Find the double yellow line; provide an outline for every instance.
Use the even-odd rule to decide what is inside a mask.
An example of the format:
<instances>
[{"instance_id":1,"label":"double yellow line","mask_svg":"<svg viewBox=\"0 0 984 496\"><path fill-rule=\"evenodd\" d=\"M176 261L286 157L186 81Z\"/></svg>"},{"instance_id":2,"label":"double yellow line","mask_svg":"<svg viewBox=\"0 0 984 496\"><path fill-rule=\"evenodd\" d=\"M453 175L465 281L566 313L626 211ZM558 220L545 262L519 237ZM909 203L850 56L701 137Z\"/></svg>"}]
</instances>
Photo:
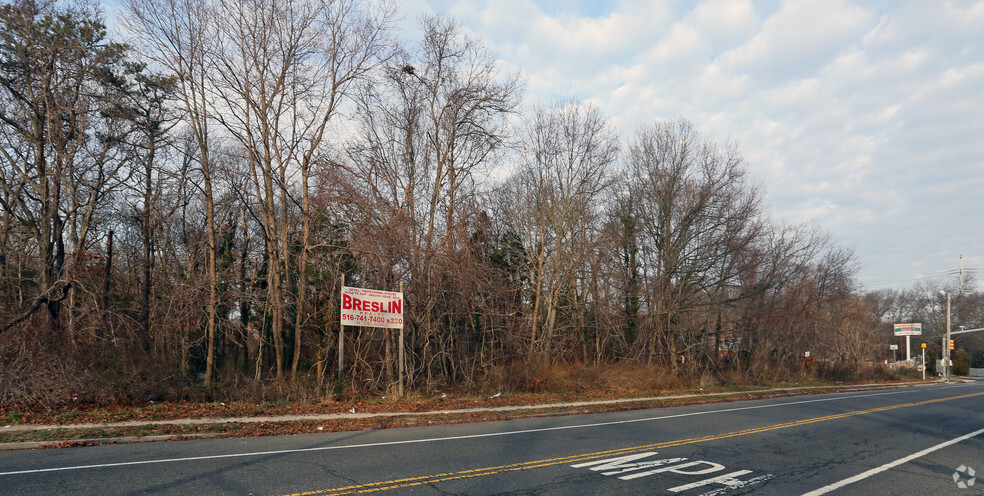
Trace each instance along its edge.
<instances>
[{"instance_id":1,"label":"double yellow line","mask_svg":"<svg viewBox=\"0 0 984 496\"><path fill-rule=\"evenodd\" d=\"M453 472L348 486L331 489L296 493L286 496L333 496L374 492L470 478L489 476L502 473L519 471L564 464L571 464L598 459L626 455L656 449L686 445L731 438L772 431L816 423L893 410L920 406L947 401L963 399L984 395L983 392L957 396L889 406L812 418L726 433L684 439L570 456Z\"/></svg>"}]
</instances>

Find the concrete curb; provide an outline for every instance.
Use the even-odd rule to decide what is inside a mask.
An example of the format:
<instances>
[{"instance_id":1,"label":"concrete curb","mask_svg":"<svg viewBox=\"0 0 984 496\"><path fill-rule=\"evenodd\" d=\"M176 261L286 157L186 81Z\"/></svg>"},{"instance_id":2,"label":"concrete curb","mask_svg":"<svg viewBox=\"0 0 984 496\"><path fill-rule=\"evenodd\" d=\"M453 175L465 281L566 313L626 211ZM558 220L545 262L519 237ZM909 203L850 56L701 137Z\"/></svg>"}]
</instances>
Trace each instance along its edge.
<instances>
[{"instance_id":1,"label":"concrete curb","mask_svg":"<svg viewBox=\"0 0 984 496\"><path fill-rule=\"evenodd\" d=\"M181 435L127 436L104 438L79 439L63 441L28 441L20 442L0 443L0 451L7 451L61 447L62 444L66 447L75 446L105 445L103 444L123 444L144 442L167 441L178 439L216 438L222 435L218 433L194 433Z\"/></svg>"}]
</instances>

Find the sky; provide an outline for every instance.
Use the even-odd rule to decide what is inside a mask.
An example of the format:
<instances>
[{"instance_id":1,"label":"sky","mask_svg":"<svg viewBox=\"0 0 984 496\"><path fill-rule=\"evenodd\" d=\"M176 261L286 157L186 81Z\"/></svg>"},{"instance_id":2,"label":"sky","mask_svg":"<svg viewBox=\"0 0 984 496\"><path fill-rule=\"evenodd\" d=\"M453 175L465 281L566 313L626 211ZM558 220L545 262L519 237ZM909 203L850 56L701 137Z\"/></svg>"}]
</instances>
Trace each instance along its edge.
<instances>
[{"instance_id":1,"label":"sky","mask_svg":"<svg viewBox=\"0 0 984 496\"><path fill-rule=\"evenodd\" d=\"M838 245L854 250L861 268L858 278L864 290L911 287L919 279L958 269L961 254L968 273L984 265L984 1L709 0L699 1L628 0L605 2L549 0L410 0L400 2L402 32L413 37L419 17L440 12L455 17L470 36L481 39L507 72L520 71L526 80L526 102L543 104L570 99L596 104L627 140L643 125L685 117L716 143L737 142L754 180L764 187L770 216L788 223L810 222L829 232Z\"/></svg>"},{"instance_id":2,"label":"sky","mask_svg":"<svg viewBox=\"0 0 984 496\"><path fill-rule=\"evenodd\" d=\"M811 223L828 232L837 244L855 252L861 289L906 288L958 269L961 255L968 274L984 268L984 1L910 0L613 0L395 0L401 19L396 26L403 40L419 39L419 18L442 13L455 18L468 35L482 41L506 73L519 72L525 81L525 103L547 105L560 99L592 103L602 110L627 142L641 126L682 118L692 121L704 136L722 144L737 142L753 179L764 188L770 216L790 224ZM116 2L105 1L112 25Z\"/></svg>"}]
</instances>

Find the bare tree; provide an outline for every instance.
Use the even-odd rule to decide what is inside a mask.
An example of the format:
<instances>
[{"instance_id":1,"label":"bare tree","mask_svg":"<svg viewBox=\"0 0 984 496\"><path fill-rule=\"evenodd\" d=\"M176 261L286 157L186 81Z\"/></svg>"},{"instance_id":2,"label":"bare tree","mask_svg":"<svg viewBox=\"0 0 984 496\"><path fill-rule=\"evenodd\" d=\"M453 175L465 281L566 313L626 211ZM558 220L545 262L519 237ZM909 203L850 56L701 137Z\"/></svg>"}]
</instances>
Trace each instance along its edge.
<instances>
[{"instance_id":1,"label":"bare tree","mask_svg":"<svg viewBox=\"0 0 984 496\"><path fill-rule=\"evenodd\" d=\"M660 123L638 132L630 148L628 166L632 194L636 202L648 290L648 321L637 349L650 362L659 355L677 364L676 357L700 346L706 332L701 323L696 330L680 324L689 312L706 304L709 293L717 290L738 274L730 259L742 251L755 237L755 220L760 208L760 194L748 181L744 162L735 145L723 147L701 137L691 122L681 121Z\"/></svg>"},{"instance_id":2,"label":"bare tree","mask_svg":"<svg viewBox=\"0 0 984 496\"><path fill-rule=\"evenodd\" d=\"M92 124L105 102L99 98L100 89L107 87L106 70L122 63L125 46L105 41L105 29L99 17L85 4L63 6L54 2L23 0L0 6L0 63L4 67L0 77L0 137L4 142L0 149L0 186L3 190L4 210L34 234L39 252L39 297L46 309L50 328L60 328L61 300L68 294L64 277L66 250L79 247L66 246L66 217L72 216L82 204L71 202L73 192L87 180L74 172L85 154L84 145L92 136Z\"/></svg>"},{"instance_id":3,"label":"bare tree","mask_svg":"<svg viewBox=\"0 0 984 496\"><path fill-rule=\"evenodd\" d=\"M643 307L643 287L642 260L640 231L641 223L637 216L638 208L628 187L628 180L623 174L617 176L615 192L611 195L607 206L605 231L610 249L614 252L610 259L610 284L620 297L618 303L621 326L619 341L625 349L635 344L641 325L640 320Z\"/></svg>"},{"instance_id":4,"label":"bare tree","mask_svg":"<svg viewBox=\"0 0 984 496\"><path fill-rule=\"evenodd\" d=\"M558 310L562 293L576 294L575 281L588 261L597 232L593 220L601 211L599 200L610 183L610 169L617 157L619 149L618 138L600 112L591 105L577 103L560 103L551 109L536 108L524 134L524 151L520 169L513 181L514 194L510 211L511 226L519 233L531 254L530 277L533 288L533 307L531 315L528 359L538 353L547 360L551 356Z\"/></svg>"},{"instance_id":5,"label":"bare tree","mask_svg":"<svg viewBox=\"0 0 984 496\"><path fill-rule=\"evenodd\" d=\"M208 297L206 326L207 352L205 384L211 385L214 366L215 331L218 300L218 278L216 266L216 226L214 196L211 129L212 109L209 104L210 86L209 76L213 68L209 59L217 31L212 24L215 13L207 0L127 0L128 16L124 20L130 32L138 38L146 56L175 75L184 112L184 120L196 142L197 156L203 178L202 187L206 215Z\"/></svg>"},{"instance_id":6,"label":"bare tree","mask_svg":"<svg viewBox=\"0 0 984 496\"><path fill-rule=\"evenodd\" d=\"M307 252L310 246L311 203L309 195L311 168L320 161L325 133L349 86L385 57L390 11L364 11L355 0L319 1L230 0L221 2L217 17L220 46L215 53L215 86L223 107L217 113L224 127L247 153L250 175L259 206L271 269L268 273L269 300L272 314L277 376L283 378L285 355L283 330L284 306L287 300L286 277L294 267L300 271L295 303L298 307L294 329L292 375L296 375L300 358L306 286ZM299 210L301 222L301 250L295 261L291 251L291 216ZM300 193L295 186L296 174L300 175Z\"/></svg>"},{"instance_id":7,"label":"bare tree","mask_svg":"<svg viewBox=\"0 0 984 496\"><path fill-rule=\"evenodd\" d=\"M367 86L361 98L363 143L353 146L351 154L358 172L351 183L362 190L367 201L360 212L376 233L386 226L402 236L390 246L407 248L394 260L381 256L385 271L400 270L399 276L408 276L409 290L414 296L408 312L411 323L421 331L420 350L428 381L433 378L435 360L446 362L453 332L442 332L441 322L456 322L454 318L442 319L440 315L449 311L447 295L457 294L452 290L439 292L465 271L458 270L465 259L468 227L476 213L477 174L487 167L503 147L508 130L507 116L515 109L520 88L516 78L501 76L495 62L478 41L465 37L455 23L441 16L423 20L424 37L403 63L389 65L378 86Z\"/></svg>"}]
</instances>

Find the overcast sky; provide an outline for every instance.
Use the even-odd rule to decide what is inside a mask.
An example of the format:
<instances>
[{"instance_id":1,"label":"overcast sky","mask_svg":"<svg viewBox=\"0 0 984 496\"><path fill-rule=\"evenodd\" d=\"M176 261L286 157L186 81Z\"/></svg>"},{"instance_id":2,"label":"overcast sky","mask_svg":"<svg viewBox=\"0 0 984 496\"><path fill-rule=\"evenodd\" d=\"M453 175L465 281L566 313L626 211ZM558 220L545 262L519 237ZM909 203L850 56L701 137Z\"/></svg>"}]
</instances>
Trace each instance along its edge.
<instances>
[{"instance_id":1,"label":"overcast sky","mask_svg":"<svg viewBox=\"0 0 984 496\"><path fill-rule=\"evenodd\" d=\"M693 121L704 135L720 142L737 141L755 179L765 187L771 214L790 223L815 222L845 247L854 249L862 267L859 277L866 289L912 286L914 278L956 269L962 253L966 269L984 267L984 1L852 1L830 0L762 1L728 0L684 1L629 0L610 2L554 0L413 0L400 3L405 33L413 33L417 18L430 12L453 15L472 36L481 38L507 71L520 70L526 77L528 102L548 103L559 98L593 102L604 110L626 139L642 124L681 117Z\"/></svg>"}]
</instances>

